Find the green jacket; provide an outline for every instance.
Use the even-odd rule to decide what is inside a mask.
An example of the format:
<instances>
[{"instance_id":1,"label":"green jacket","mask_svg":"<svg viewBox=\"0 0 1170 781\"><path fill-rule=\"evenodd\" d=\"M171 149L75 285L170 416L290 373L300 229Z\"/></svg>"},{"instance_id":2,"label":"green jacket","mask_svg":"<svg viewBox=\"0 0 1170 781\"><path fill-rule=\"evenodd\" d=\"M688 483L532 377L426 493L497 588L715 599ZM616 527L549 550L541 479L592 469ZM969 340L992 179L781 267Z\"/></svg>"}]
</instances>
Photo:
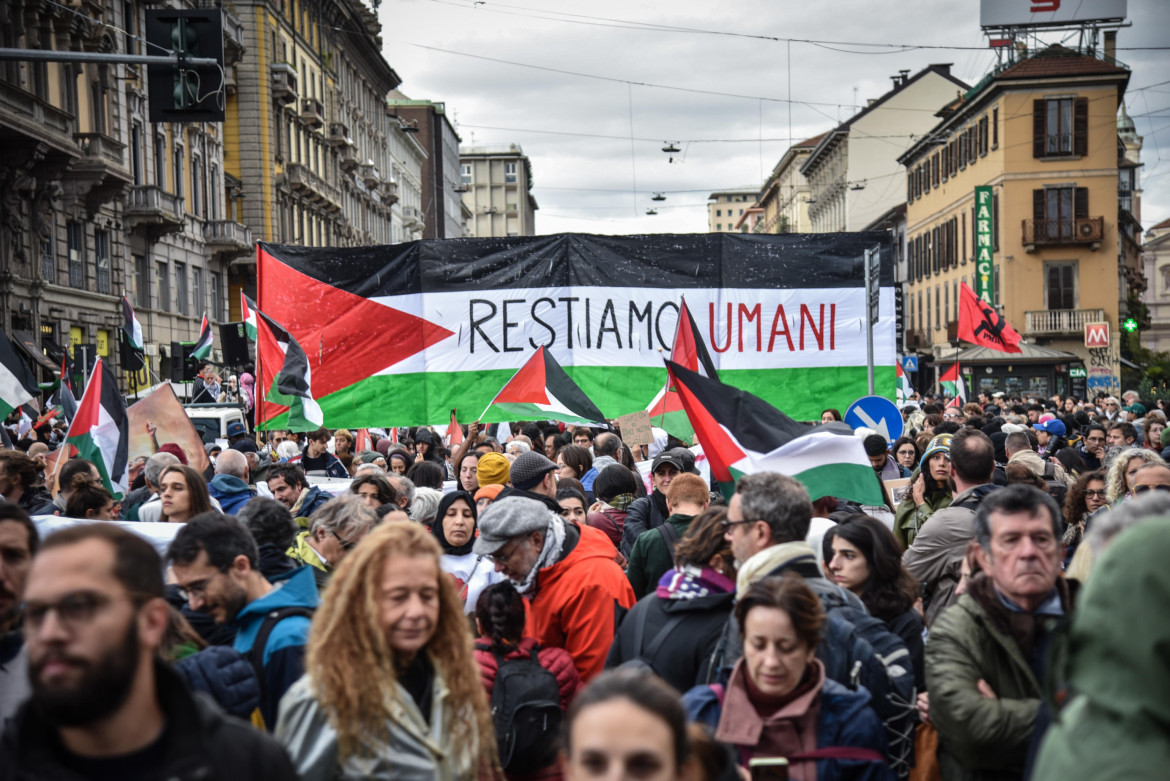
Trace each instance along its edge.
<instances>
[{"instance_id":1,"label":"green jacket","mask_svg":"<svg viewBox=\"0 0 1170 781\"><path fill-rule=\"evenodd\" d=\"M674 558L658 528L652 528L642 533L636 540L629 557L627 571L627 576L638 600L655 591L660 577L674 566ZM665 522L670 524L677 530L680 540L686 532L694 516L674 514L668 517Z\"/></svg>"},{"instance_id":2,"label":"green jacket","mask_svg":"<svg viewBox=\"0 0 1170 781\"><path fill-rule=\"evenodd\" d=\"M930 717L939 734L938 757L944 781L1017 781L1021 778L1040 702L1041 689L1029 665L1015 641L992 625L984 610L971 595L964 593L958 602L941 613L932 626L925 656L926 680L930 698ZM988 683L996 695L996 699L983 698L976 686L980 678Z\"/></svg>"},{"instance_id":3,"label":"green jacket","mask_svg":"<svg viewBox=\"0 0 1170 781\"><path fill-rule=\"evenodd\" d=\"M904 550L912 545L915 538L921 528L933 513L949 506L953 497L949 492L939 491L932 494L928 493L924 498L923 504L919 505L915 504L912 494L908 492L901 502L897 505L893 532ZM918 472L914 473L911 482L917 477Z\"/></svg>"},{"instance_id":4,"label":"green jacket","mask_svg":"<svg viewBox=\"0 0 1170 781\"><path fill-rule=\"evenodd\" d=\"M1065 673L1071 696L1066 707L1057 715L1042 744L1033 773L1034 781L1055 781L1059 779L1164 779L1170 766L1170 743L1167 739L1167 726L1170 722L1170 671L1166 663L1166 649L1170 647L1170 622L1165 620L1170 583L1170 518L1149 518L1119 535L1100 557L1080 595L1068 645L1069 657Z\"/></svg>"},{"instance_id":5,"label":"green jacket","mask_svg":"<svg viewBox=\"0 0 1170 781\"><path fill-rule=\"evenodd\" d=\"M297 534L294 544L284 553L299 566L307 565L313 568L314 578L320 590L328 583L331 568L308 543L307 539L311 532L303 531Z\"/></svg>"}]
</instances>

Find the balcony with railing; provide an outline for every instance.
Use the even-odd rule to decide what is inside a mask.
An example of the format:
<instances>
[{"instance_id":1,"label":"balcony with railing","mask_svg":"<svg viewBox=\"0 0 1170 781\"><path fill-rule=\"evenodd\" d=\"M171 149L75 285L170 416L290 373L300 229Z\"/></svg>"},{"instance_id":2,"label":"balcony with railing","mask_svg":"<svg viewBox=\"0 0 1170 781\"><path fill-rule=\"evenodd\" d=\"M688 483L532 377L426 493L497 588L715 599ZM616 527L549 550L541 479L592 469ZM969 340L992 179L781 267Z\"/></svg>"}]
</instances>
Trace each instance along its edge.
<instances>
[{"instance_id":1,"label":"balcony with railing","mask_svg":"<svg viewBox=\"0 0 1170 781\"><path fill-rule=\"evenodd\" d=\"M349 136L349 132L347 127L344 123L338 122L332 122L329 126L329 133L327 141L331 146L339 147L352 146L353 143Z\"/></svg>"},{"instance_id":2,"label":"balcony with railing","mask_svg":"<svg viewBox=\"0 0 1170 781\"><path fill-rule=\"evenodd\" d=\"M316 98L308 97L300 99L300 118L302 123L307 127L311 129L316 129L322 127L324 123L324 108L322 102Z\"/></svg>"},{"instance_id":3,"label":"balcony with railing","mask_svg":"<svg viewBox=\"0 0 1170 781\"><path fill-rule=\"evenodd\" d=\"M313 202L331 211L341 211L341 194L338 188L330 184L304 164L294 163L286 167L287 184L292 190L301 194Z\"/></svg>"},{"instance_id":4,"label":"balcony with railing","mask_svg":"<svg viewBox=\"0 0 1170 781\"><path fill-rule=\"evenodd\" d=\"M1089 245L1095 251L1103 240L1104 224L1104 217L1086 217L1082 218L1048 219L1026 219L1022 221L1022 241L1026 252L1033 252L1038 247L1047 246Z\"/></svg>"},{"instance_id":5,"label":"balcony with railing","mask_svg":"<svg viewBox=\"0 0 1170 781\"><path fill-rule=\"evenodd\" d=\"M249 226L232 220L216 220L206 222L203 229L204 239L207 248L214 254L228 257L243 254L251 250L253 244Z\"/></svg>"},{"instance_id":6,"label":"balcony with railing","mask_svg":"<svg viewBox=\"0 0 1170 781\"><path fill-rule=\"evenodd\" d=\"M1106 321L1106 312L1102 309L1052 309L1048 310L1025 311L1024 336L1072 336L1084 334L1084 324Z\"/></svg>"},{"instance_id":7,"label":"balcony with railing","mask_svg":"<svg viewBox=\"0 0 1170 781\"><path fill-rule=\"evenodd\" d=\"M167 192L156 185L136 185L130 187L126 195L124 214L128 230L132 232L141 231L153 241L166 234L181 231L185 223L184 199Z\"/></svg>"},{"instance_id":8,"label":"balcony with railing","mask_svg":"<svg viewBox=\"0 0 1170 781\"><path fill-rule=\"evenodd\" d=\"M283 105L297 101L298 96L297 83L297 72L290 63L274 63L269 66L272 83L272 98Z\"/></svg>"},{"instance_id":9,"label":"balcony with railing","mask_svg":"<svg viewBox=\"0 0 1170 781\"><path fill-rule=\"evenodd\" d=\"M339 160L339 165L342 170L348 172L352 171L360 165L360 161L355 147L351 144L341 148Z\"/></svg>"}]
</instances>

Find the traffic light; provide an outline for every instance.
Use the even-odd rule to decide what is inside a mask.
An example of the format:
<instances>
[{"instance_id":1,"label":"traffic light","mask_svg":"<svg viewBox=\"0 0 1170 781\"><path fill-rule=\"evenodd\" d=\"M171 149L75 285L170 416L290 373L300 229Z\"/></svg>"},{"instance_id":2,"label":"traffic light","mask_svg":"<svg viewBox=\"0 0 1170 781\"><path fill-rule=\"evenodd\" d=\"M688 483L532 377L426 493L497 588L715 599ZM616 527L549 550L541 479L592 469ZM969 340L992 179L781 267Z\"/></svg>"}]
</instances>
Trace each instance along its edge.
<instances>
[{"instance_id":1,"label":"traffic light","mask_svg":"<svg viewBox=\"0 0 1170 781\"><path fill-rule=\"evenodd\" d=\"M1127 333L1133 333L1138 330L1139 325L1137 320L1131 316L1123 320L1121 326Z\"/></svg>"},{"instance_id":2,"label":"traffic light","mask_svg":"<svg viewBox=\"0 0 1170 781\"><path fill-rule=\"evenodd\" d=\"M224 104L223 37L222 13L218 8L197 10L150 9L146 13L145 35L147 42L147 54L156 55L172 52L178 57L174 64L147 65L147 76L150 120L156 122L192 122L197 121L222 122L225 118ZM186 58L205 58L217 60L218 65L193 66L185 62Z\"/></svg>"}]
</instances>

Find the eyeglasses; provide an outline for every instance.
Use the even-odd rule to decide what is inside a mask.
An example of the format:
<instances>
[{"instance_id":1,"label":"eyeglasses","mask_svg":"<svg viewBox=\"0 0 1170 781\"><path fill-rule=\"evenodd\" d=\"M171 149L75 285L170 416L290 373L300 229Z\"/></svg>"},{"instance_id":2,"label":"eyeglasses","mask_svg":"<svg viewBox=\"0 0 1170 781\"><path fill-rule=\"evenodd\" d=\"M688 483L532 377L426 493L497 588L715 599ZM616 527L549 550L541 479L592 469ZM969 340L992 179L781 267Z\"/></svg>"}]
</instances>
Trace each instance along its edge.
<instances>
[{"instance_id":1,"label":"eyeglasses","mask_svg":"<svg viewBox=\"0 0 1170 781\"><path fill-rule=\"evenodd\" d=\"M24 627L33 634L39 631L50 612L56 612L58 621L66 628L72 631L92 621L97 613L114 602L115 598L95 592L83 591L69 594L54 603L44 603L32 601L26 602L24 610ZM136 595L128 593L127 597L134 601ZM150 595L137 595L140 599Z\"/></svg>"},{"instance_id":2,"label":"eyeglasses","mask_svg":"<svg viewBox=\"0 0 1170 781\"><path fill-rule=\"evenodd\" d=\"M488 555L488 558L495 564L505 563L511 559L519 549L522 543L519 542L511 545L509 550L505 553L503 548L499 549L496 553Z\"/></svg>"},{"instance_id":3,"label":"eyeglasses","mask_svg":"<svg viewBox=\"0 0 1170 781\"><path fill-rule=\"evenodd\" d=\"M1152 485L1138 484L1133 486L1132 492L1136 495L1152 491L1170 492L1170 485L1158 484Z\"/></svg>"},{"instance_id":4,"label":"eyeglasses","mask_svg":"<svg viewBox=\"0 0 1170 781\"><path fill-rule=\"evenodd\" d=\"M1087 497L1106 498L1106 490L1100 490L1086 489L1083 494Z\"/></svg>"},{"instance_id":5,"label":"eyeglasses","mask_svg":"<svg viewBox=\"0 0 1170 781\"><path fill-rule=\"evenodd\" d=\"M748 520L732 521L724 519L720 523L724 531L728 531L732 527L737 525L754 523L754 520Z\"/></svg>"},{"instance_id":6,"label":"eyeglasses","mask_svg":"<svg viewBox=\"0 0 1170 781\"><path fill-rule=\"evenodd\" d=\"M358 541L344 539L340 535L333 531L333 536L337 539L340 546L347 552L353 549L358 543Z\"/></svg>"}]
</instances>

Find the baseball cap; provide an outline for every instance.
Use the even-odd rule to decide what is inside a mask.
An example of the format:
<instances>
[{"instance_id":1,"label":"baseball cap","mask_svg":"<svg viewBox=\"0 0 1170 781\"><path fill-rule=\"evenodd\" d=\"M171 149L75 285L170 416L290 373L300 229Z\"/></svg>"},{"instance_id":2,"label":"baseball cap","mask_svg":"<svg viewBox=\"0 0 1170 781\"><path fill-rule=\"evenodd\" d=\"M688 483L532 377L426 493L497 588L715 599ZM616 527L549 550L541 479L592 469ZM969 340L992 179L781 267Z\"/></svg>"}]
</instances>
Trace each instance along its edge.
<instances>
[{"instance_id":1,"label":"baseball cap","mask_svg":"<svg viewBox=\"0 0 1170 781\"><path fill-rule=\"evenodd\" d=\"M1037 424L1033 427L1037 431L1041 430L1056 436L1066 436L1067 431L1063 422L1056 419L1051 419Z\"/></svg>"},{"instance_id":2,"label":"baseball cap","mask_svg":"<svg viewBox=\"0 0 1170 781\"><path fill-rule=\"evenodd\" d=\"M247 434L246 426L240 421L233 421L227 425L227 437L239 436L243 436Z\"/></svg>"},{"instance_id":3,"label":"baseball cap","mask_svg":"<svg viewBox=\"0 0 1170 781\"><path fill-rule=\"evenodd\" d=\"M684 461L677 449L672 449L661 452L654 458L651 468L651 472L656 472L659 467L664 464L669 464L673 466L680 472L690 471Z\"/></svg>"}]
</instances>

